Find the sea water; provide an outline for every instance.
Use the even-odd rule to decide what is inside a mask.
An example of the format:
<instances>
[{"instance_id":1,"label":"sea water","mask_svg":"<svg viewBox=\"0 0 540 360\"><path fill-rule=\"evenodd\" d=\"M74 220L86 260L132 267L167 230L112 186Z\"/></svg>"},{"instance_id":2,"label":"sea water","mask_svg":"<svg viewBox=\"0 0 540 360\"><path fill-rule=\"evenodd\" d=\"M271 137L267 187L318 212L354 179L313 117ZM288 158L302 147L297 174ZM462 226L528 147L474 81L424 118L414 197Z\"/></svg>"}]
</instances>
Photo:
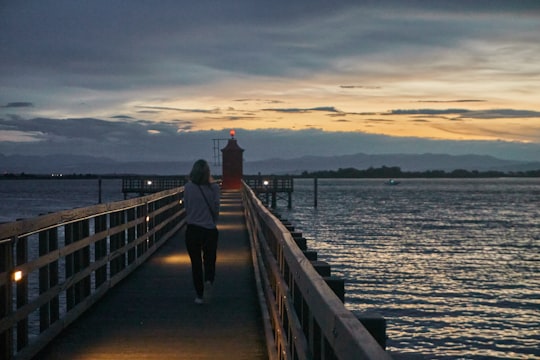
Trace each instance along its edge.
<instances>
[{"instance_id":1,"label":"sea water","mask_svg":"<svg viewBox=\"0 0 540 360\"><path fill-rule=\"evenodd\" d=\"M331 263L333 275L344 277L346 284L346 307L352 310L376 311L387 320L387 347L397 358L446 359L540 359L540 179L506 178L502 179L405 179L399 185L389 186L382 180L318 180L317 207L314 207L314 179L295 179L292 209L288 210L286 202L278 202L278 211L308 238L308 248L318 251L319 259Z\"/></svg>"},{"instance_id":2,"label":"sea water","mask_svg":"<svg viewBox=\"0 0 540 360\"><path fill-rule=\"evenodd\" d=\"M20 180L0 180L0 223L14 221L18 219L30 218L49 213L64 210L95 205L99 203L100 197L99 179L79 179L75 180L59 179L44 179L38 180L28 179ZM122 179L102 179L101 184L101 201L104 203L123 200L122 185Z\"/></svg>"},{"instance_id":3,"label":"sea water","mask_svg":"<svg viewBox=\"0 0 540 360\"><path fill-rule=\"evenodd\" d=\"M344 277L346 284L346 307L352 310L376 311L387 320L387 349L398 359L540 359L540 179L407 179L394 186L386 185L384 180L318 180L318 207L314 207L314 188L312 179L295 179L292 209L288 210L286 201L278 201L278 211L308 238L308 247L318 251L319 259L331 263L333 275ZM37 216L44 213L97 204L99 199L98 180L0 180L0 222ZM102 202L123 200L120 179L105 179L102 183Z\"/></svg>"}]
</instances>

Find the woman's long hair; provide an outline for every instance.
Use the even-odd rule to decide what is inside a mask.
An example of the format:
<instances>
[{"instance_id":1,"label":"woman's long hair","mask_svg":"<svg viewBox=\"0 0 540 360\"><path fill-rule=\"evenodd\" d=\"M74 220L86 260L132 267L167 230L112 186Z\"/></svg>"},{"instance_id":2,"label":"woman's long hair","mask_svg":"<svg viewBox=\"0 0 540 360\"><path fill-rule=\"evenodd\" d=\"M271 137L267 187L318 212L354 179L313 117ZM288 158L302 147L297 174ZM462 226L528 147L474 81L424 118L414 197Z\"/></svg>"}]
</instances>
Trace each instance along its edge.
<instances>
[{"instance_id":1,"label":"woman's long hair","mask_svg":"<svg viewBox=\"0 0 540 360\"><path fill-rule=\"evenodd\" d=\"M201 159L196 161L193 165L190 175L190 180L194 183L198 185L209 184L210 176L210 169L208 164L205 160Z\"/></svg>"}]
</instances>

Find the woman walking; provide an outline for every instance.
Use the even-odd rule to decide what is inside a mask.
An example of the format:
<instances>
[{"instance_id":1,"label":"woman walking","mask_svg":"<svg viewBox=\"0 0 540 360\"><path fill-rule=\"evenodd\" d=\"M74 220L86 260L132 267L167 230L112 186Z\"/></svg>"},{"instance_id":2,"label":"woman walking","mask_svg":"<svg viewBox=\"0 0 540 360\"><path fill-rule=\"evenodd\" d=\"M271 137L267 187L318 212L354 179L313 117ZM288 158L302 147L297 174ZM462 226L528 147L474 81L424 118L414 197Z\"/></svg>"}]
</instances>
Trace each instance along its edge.
<instances>
[{"instance_id":1,"label":"woman walking","mask_svg":"<svg viewBox=\"0 0 540 360\"><path fill-rule=\"evenodd\" d=\"M185 235L186 247L191 260L193 281L196 293L195 304L202 304L209 301L215 276L215 270L218 236L217 224L220 202L220 189L218 184L213 181L208 163L202 159L195 162L190 174L190 181L184 186L184 204L186 212L187 227Z\"/></svg>"}]
</instances>

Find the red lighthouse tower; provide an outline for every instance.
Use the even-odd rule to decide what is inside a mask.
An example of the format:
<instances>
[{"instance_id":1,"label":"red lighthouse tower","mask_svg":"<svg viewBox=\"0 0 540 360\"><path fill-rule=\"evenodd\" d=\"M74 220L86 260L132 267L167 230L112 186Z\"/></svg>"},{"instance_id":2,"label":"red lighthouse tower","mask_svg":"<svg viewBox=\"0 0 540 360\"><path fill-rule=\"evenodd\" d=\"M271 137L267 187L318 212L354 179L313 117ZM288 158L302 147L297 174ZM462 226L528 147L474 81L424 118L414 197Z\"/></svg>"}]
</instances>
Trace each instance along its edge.
<instances>
[{"instance_id":1,"label":"red lighthouse tower","mask_svg":"<svg viewBox=\"0 0 540 360\"><path fill-rule=\"evenodd\" d=\"M241 189L241 182L243 175L243 154L244 150L238 146L237 141L234 137L236 132L232 129L230 132L231 137L228 141L227 145L222 150L222 174L223 176L222 189Z\"/></svg>"}]
</instances>

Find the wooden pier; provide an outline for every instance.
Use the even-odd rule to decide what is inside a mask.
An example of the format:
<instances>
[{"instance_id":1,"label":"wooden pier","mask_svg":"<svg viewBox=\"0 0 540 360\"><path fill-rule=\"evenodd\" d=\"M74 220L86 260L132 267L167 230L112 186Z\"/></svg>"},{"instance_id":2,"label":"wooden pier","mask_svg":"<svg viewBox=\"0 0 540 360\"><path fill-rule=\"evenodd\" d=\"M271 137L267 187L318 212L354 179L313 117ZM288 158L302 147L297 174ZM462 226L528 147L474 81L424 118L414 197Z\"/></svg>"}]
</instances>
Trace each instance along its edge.
<instances>
[{"instance_id":1,"label":"wooden pier","mask_svg":"<svg viewBox=\"0 0 540 360\"><path fill-rule=\"evenodd\" d=\"M124 199L127 199L128 194L137 194L138 196L142 196L184 186L188 178L187 176L162 176L150 175L148 176L126 176L122 178L122 191L124 195Z\"/></svg>"},{"instance_id":2,"label":"wooden pier","mask_svg":"<svg viewBox=\"0 0 540 360\"><path fill-rule=\"evenodd\" d=\"M294 181L292 176L262 175L244 175L243 180L264 203L276 209L278 199L283 197L287 202L288 208L292 208L292 195L294 188ZM122 178L122 191L126 200L130 193L141 196L183 186L189 177L185 176L127 176ZM220 181L219 176L215 180Z\"/></svg>"},{"instance_id":3,"label":"wooden pier","mask_svg":"<svg viewBox=\"0 0 540 360\"><path fill-rule=\"evenodd\" d=\"M280 198L286 197L288 209L292 207L292 194L294 190L294 181L292 176L260 175L254 175L252 176L244 176L243 180L249 188L251 188L256 196L260 199L268 206L275 209L277 205L277 199Z\"/></svg>"},{"instance_id":4,"label":"wooden pier","mask_svg":"<svg viewBox=\"0 0 540 360\"><path fill-rule=\"evenodd\" d=\"M216 281L212 303L201 306L194 304L194 291L191 284L190 263L183 243L184 217L182 187L128 200L45 215L37 218L0 225L0 358L8 360L78 358L107 359L322 359L352 359L383 360L391 358L384 350L385 333L377 339L343 304L343 280L332 278L329 265L316 259L316 254L307 250L305 240L291 226L273 214L255 192L244 183L243 190L223 192Z\"/></svg>"},{"instance_id":5,"label":"wooden pier","mask_svg":"<svg viewBox=\"0 0 540 360\"><path fill-rule=\"evenodd\" d=\"M218 256L216 268L216 279L211 303L200 306L194 303L195 293L192 286L190 262L185 247L183 230L179 232L160 248L152 258L106 296L78 321L65 330L62 336L51 343L36 357L42 360L90 358L88 359L157 359L239 359L254 360L267 358L263 323L260 313L253 272L248 236L243 219L240 193L223 193Z\"/></svg>"}]
</instances>

